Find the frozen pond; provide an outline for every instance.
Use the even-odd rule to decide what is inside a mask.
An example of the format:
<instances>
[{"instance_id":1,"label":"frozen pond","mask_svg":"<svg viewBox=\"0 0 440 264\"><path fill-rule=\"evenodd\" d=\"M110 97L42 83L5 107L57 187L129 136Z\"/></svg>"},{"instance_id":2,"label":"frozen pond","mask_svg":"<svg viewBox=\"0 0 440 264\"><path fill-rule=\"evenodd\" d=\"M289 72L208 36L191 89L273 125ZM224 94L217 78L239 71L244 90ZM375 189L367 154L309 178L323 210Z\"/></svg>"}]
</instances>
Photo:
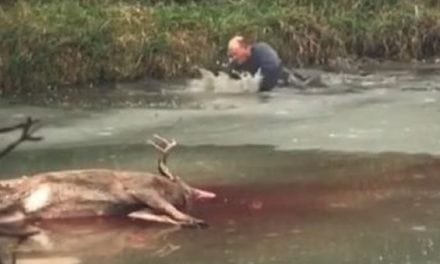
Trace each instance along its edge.
<instances>
[{"instance_id":1,"label":"frozen pond","mask_svg":"<svg viewBox=\"0 0 440 264\"><path fill-rule=\"evenodd\" d=\"M42 223L45 234L16 245L16 241L5 239L2 250L6 260L14 252L18 263L236 263L250 264L263 263L438 263L440 259L439 249L440 189L440 76L436 74L418 74L412 71L392 71L365 76L325 74L323 79L331 84L331 88L302 91L289 89L279 89L268 94L201 91L197 89L173 89L155 96L155 104L147 106L107 108L96 110L76 108L54 108L3 104L0 113L0 122L6 125L16 122L29 115L42 119L44 125L38 133L46 139L37 143L27 143L0 161L0 176L7 178L49 170L101 167L155 171L155 152L145 141L155 133L178 139L180 145L170 159L170 167L189 182L216 192L219 197L213 202L195 205L192 214L206 220L212 227L204 230L183 229L139 223L121 219L97 219ZM17 134L1 136L0 145L12 141ZM150 96L141 92L134 97ZM192 81L192 87L202 84Z\"/></svg>"}]
</instances>

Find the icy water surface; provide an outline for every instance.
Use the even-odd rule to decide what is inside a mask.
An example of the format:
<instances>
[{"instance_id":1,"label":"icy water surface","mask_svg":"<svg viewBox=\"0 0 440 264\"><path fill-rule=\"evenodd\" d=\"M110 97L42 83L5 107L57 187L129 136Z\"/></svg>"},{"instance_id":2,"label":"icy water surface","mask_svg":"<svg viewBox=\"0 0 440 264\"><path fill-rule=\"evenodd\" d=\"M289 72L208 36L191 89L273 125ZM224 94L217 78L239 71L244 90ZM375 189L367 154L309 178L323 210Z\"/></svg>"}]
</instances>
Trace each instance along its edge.
<instances>
[{"instance_id":1,"label":"icy water surface","mask_svg":"<svg viewBox=\"0 0 440 264\"><path fill-rule=\"evenodd\" d=\"M5 260L17 259L17 263L241 263L247 264L266 263L440 263L440 217L440 135L439 79L436 74L419 74L412 71L399 71L362 76L327 74L323 78L333 85L326 90L314 89L304 91L281 89L268 94L255 94L248 89L240 93L199 91L200 82L192 83L194 90L174 90L170 100L167 94L159 96L167 102L153 107L117 108L96 110L47 108L5 104L0 112L0 121L6 124L32 114L45 120L40 133L46 140L35 144L27 143L0 161L0 177L11 178L43 171L97 167L154 171L156 154L145 141L154 133L176 138L180 144L170 158L170 167L191 184L216 192L218 196L214 201L195 204L190 214L206 220L211 226L207 229L182 229L115 218L104 218L39 223L45 233L19 243L3 237L1 254ZM11 141L16 134L2 136L2 144Z\"/></svg>"},{"instance_id":2,"label":"icy water surface","mask_svg":"<svg viewBox=\"0 0 440 264\"><path fill-rule=\"evenodd\" d=\"M40 225L46 232L20 244L15 250L20 263L55 263L81 263L178 263L432 263L438 263L440 236L438 225L440 218L440 159L426 154L409 154L387 153L376 154L315 151L276 151L272 147L258 146L226 147L182 147L173 157L173 169L190 182L217 193L219 197L213 202L195 204L191 214L207 221L211 227L207 229L179 229L172 227L147 224L121 219L98 219L48 222ZM32 157L18 155L14 157L26 163L20 166L23 172L37 168L61 168L91 167L94 163L87 160L99 160L102 167L142 169L154 169L153 153L138 146L125 147L94 148L45 152L33 151ZM122 157L121 152L133 158Z\"/></svg>"}]
</instances>

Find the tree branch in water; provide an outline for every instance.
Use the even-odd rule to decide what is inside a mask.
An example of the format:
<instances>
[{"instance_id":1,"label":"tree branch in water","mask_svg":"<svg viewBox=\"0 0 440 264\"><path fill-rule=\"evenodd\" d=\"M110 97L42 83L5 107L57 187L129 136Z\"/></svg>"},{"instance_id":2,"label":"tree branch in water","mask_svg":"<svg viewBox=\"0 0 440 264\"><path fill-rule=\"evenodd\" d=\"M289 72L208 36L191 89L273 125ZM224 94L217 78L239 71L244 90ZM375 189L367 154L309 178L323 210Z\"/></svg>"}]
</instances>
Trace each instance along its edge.
<instances>
[{"instance_id":1,"label":"tree branch in water","mask_svg":"<svg viewBox=\"0 0 440 264\"><path fill-rule=\"evenodd\" d=\"M37 137L32 135L38 128L40 128L35 125L39 123L39 119L33 119L29 116L26 121L22 123L12 126L8 127L0 128L0 133L5 133L21 129L22 131L21 136L15 141L11 143L2 150L0 150L0 158L4 157L5 156L14 149L20 144L25 141L33 141L33 142L42 140L44 138L40 137Z\"/></svg>"}]
</instances>

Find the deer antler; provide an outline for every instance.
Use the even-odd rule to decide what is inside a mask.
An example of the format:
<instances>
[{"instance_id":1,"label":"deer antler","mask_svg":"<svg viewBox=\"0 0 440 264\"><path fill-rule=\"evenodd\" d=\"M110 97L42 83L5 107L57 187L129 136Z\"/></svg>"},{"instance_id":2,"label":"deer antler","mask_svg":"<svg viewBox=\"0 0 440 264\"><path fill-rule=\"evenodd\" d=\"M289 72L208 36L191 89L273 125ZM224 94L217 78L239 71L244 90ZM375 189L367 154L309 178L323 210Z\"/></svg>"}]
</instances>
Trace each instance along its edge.
<instances>
[{"instance_id":1,"label":"deer antler","mask_svg":"<svg viewBox=\"0 0 440 264\"><path fill-rule=\"evenodd\" d=\"M21 123L14 126L2 128L0 128L0 133L5 133L16 130L21 129L22 129L22 133L20 137L14 142L13 142L7 146L7 147L0 151L0 158L6 155L19 145L21 143L24 141L38 141L42 140L42 137L36 137L31 135L39 128L34 126L40 121L37 119L33 119L29 116L26 121L26 122Z\"/></svg>"},{"instance_id":2,"label":"deer antler","mask_svg":"<svg viewBox=\"0 0 440 264\"><path fill-rule=\"evenodd\" d=\"M171 172L167 166L166 164L169 153L177 144L177 143L174 139L170 140L168 140L158 135L154 135L154 140L158 141L160 142L156 142L152 140L148 141L158 150L162 153L162 155L158 160L158 169L161 175L162 175L169 178L170 180L174 181L176 178Z\"/></svg>"}]
</instances>

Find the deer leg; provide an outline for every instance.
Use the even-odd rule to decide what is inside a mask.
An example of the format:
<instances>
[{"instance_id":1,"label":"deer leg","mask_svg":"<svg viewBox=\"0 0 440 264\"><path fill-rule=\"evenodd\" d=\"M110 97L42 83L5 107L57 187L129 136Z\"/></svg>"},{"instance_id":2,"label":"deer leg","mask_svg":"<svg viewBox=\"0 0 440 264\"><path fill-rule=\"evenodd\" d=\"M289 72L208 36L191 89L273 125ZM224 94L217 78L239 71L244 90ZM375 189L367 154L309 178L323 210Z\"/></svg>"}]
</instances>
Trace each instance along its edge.
<instances>
[{"instance_id":1,"label":"deer leg","mask_svg":"<svg viewBox=\"0 0 440 264\"><path fill-rule=\"evenodd\" d=\"M179 223L168 216L164 215L159 215L155 214L152 210L146 208L141 210L135 211L127 215L131 218L144 220L154 222L171 224L175 225L179 225Z\"/></svg>"},{"instance_id":2,"label":"deer leg","mask_svg":"<svg viewBox=\"0 0 440 264\"><path fill-rule=\"evenodd\" d=\"M26 217L23 212L18 210L14 210L6 213L1 213L0 216L0 225L5 224L15 223L24 221Z\"/></svg>"},{"instance_id":3,"label":"deer leg","mask_svg":"<svg viewBox=\"0 0 440 264\"><path fill-rule=\"evenodd\" d=\"M203 220L197 219L184 213L180 211L175 207L155 192L131 192L131 194L135 199L149 207L153 211L157 212L156 216L163 214L173 221L177 224L182 226L191 227L207 227L207 224Z\"/></svg>"},{"instance_id":4,"label":"deer leg","mask_svg":"<svg viewBox=\"0 0 440 264\"><path fill-rule=\"evenodd\" d=\"M0 236L13 237L22 238L26 238L37 234L40 233L40 230L34 226L22 224L16 224L11 223L7 224L0 224Z\"/></svg>"},{"instance_id":5,"label":"deer leg","mask_svg":"<svg viewBox=\"0 0 440 264\"><path fill-rule=\"evenodd\" d=\"M0 236L23 238L37 234L40 231L32 225L27 225L25 221L26 220L26 216L23 212L18 206L12 204L0 211Z\"/></svg>"}]
</instances>

